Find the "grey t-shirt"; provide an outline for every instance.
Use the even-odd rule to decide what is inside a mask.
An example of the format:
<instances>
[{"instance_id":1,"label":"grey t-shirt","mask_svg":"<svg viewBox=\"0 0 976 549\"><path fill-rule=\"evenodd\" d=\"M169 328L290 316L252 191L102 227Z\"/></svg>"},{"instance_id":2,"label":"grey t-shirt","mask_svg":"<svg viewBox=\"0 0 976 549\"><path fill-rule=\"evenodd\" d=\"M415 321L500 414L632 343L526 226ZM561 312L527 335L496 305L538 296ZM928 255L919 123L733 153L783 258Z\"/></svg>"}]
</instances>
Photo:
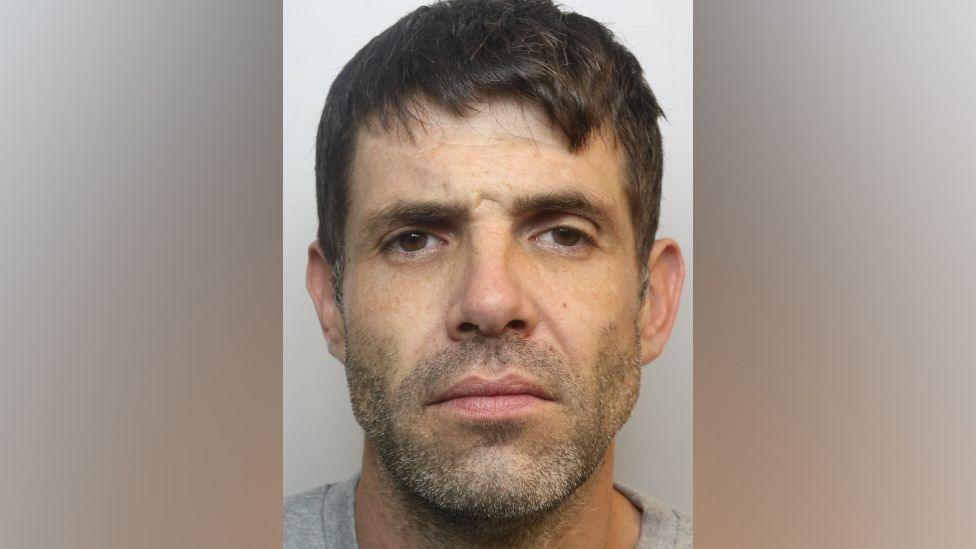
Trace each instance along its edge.
<instances>
[{"instance_id":1,"label":"grey t-shirt","mask_svg":"<svg viewBox=\"0 0 976 549\"><path fill-rule=\"evenodd\" d=\"M345 482L326 485L284 499L283 549L340 549L357 547L354 508L355 491L359 474ZM636 549L692 549L692 528L690 519L684 514L657 500L616 483L615 488L628 498L642 513L641 530Z\"/></svg>"}]
</instances>

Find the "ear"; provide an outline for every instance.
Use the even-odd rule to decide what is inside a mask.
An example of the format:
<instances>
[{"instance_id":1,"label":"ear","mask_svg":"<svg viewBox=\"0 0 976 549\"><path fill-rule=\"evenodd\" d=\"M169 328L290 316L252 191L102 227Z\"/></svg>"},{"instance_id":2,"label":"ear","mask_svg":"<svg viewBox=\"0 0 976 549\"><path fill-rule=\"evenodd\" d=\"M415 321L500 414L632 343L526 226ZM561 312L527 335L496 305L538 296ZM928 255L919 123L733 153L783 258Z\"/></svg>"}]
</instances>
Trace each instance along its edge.
<instances>
[{"instance_id":1,"label":"ear","mask_svg":"<svg viewBox=\"0 0 976 549\"><path fill-rule=\"evenodd\" d=\"M344 325L341 311L334 298L333 289L333 270L326 260L317 240L308 247L308 260L306 276L307 288L312 300L331 354L344 364L345 344Z\"/></svg>"},{"instance_id":2,"label":"ear","mask_svg":"<svg viewBox=\"0 0 976 549\"><path fill-rule=\"evenodd\" d=\"M648 287L645 293L640 318L641 358L642 364L647 364L660 355L671 332L679 305L685 270L681 249L673 239L660 239L654 242L648 261Z\"/></svg>"}]
</instances>

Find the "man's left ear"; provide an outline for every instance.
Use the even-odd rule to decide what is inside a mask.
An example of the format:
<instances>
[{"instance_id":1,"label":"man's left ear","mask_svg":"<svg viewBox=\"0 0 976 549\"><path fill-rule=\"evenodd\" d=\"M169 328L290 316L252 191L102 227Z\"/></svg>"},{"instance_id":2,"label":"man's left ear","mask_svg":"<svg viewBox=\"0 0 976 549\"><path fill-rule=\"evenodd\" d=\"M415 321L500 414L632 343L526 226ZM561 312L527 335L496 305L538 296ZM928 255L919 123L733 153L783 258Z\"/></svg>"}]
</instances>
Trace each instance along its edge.
<instances>
[{"instance_id":1,"label":"man's left ear","mask_svg":"<svg viewBox=\"0 0 976 549\"><path fill-rule=\"evenodd\" d=\"M654 242L648 261L648 286L645 292L640 315L641 360L643 365L649 363L660 355L671 332L679 305L685 272L684 262L680 248L674 240L665 237Z\"/></svg>"}]
</instances>

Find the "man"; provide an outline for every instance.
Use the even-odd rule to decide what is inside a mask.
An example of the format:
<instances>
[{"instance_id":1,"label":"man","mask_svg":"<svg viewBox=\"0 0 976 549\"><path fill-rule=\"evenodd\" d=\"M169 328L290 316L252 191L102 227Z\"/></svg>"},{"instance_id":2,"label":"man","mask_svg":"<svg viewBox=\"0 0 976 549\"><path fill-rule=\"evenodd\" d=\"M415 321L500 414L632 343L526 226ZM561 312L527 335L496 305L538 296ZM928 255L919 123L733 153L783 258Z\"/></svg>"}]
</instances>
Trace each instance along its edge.
<instances>
[{"instance_id":1,"label":"man","mask_svg":"<svg viewBox=\"0 0 976 549\"><path fill-rule=\"evenodd\" d=\"M598 23L540 0L455 0L417 9L372 40L343 68L329 92L318 131L316 167L319 233L309 250L307 282L330 352L345 365L354 414L366 433L361 473L347 482L325 486L285 500L284 547L691 547L690 520L665 504L613 483L613 439L637 401L641 366L658 357L672 329L684 275L682 254L674 240L656 239L663 151L656 119L662 114L636 60Z\"/></svg>"}]
</instances>

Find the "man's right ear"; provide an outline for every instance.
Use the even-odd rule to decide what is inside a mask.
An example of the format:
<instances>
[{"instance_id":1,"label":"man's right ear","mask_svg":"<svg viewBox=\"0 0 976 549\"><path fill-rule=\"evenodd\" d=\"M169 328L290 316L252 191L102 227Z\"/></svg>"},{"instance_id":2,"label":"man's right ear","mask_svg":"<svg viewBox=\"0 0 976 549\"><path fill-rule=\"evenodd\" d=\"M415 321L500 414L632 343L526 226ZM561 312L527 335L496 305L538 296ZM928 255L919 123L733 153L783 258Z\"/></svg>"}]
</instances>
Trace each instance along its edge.
<instances>
[{"instance_id":1,"label":"man's right ear","mask_svg":"<svg viewBox=\"0 0 976 549\"><path fill-rule=\"evenodd\" d=\"M333 291L333 270L326 260L317 240L308 247L308 261L306 273L306 281L307 289L313 302L328 346L329 352L344 364L345 360L345 342L344 325L340 308L335 301Z\"/></svg>"}]
</instances>

